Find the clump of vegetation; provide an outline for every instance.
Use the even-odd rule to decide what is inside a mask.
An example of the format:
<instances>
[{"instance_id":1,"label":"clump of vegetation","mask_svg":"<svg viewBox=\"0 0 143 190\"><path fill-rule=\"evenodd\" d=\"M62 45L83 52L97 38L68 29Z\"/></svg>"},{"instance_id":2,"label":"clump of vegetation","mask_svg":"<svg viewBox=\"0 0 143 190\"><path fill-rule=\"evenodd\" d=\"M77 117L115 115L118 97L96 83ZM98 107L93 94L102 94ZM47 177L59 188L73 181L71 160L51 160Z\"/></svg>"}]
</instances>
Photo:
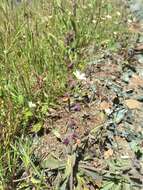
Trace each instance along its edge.
<instances>
[{"instance_id":1,"label":"clump of vegetation","mask_svg":"<svg viewBox=\"0 0 143 190\"><path fill-rule=\"evenodd\" d=\"M39 130L45 121L47 112L49 108L56 105L59 96L63 94L69 87L68 83L69 77L77 68L83 69L89 59L102 48L108 48L115 51L117 47L117 40L126 40L126 31L124 27L126 16L120 3L113 0L98 0L72 1L58 0L48 1L44 0L34 1L24 1L19 4L17 3L11 4L10 2L0 0L0 18L1 22L0 27L0 129L0 185L0 189L32 189L30 188L41 189L48 188L50 181L47 181L43 171L34 159L32 152L31 126L36 125L35 130ZM79 184L83 182L79 174L77 177ZM75 161L73 156L68 158L70 163ZM66 166L60 165L61 171ZM59 162L55 160L55 164ZM67 177L65 180L69 180Z\"/></svg>"}]
</instances>

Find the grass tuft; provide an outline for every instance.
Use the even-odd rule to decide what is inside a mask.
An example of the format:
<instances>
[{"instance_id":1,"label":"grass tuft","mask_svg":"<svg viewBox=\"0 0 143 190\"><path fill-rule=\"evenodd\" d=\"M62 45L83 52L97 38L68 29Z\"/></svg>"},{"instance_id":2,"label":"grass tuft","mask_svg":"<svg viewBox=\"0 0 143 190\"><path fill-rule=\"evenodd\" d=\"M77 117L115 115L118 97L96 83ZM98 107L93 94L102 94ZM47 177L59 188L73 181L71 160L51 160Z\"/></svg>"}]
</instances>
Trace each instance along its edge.
<instances>
[{"instance_id":1,"label":"grass tuft","mask_svg":"<svg viewBox=\"0 0 143 190\"><path fill-rule=\"evenodd\" d=\"M102 48L108 47L112 50L116 50L118 40L126 39L126 30L124 26L124 20L126 17L123 10L123 6L120 6L119 3L113 0L84 0L75 1L55 0L51 1L41 0L24 1L20 3L16 3L16 1L10 1L0 0L0 18L1 22L0 27L0 129L0 189L29 189L33 185L35 189L41 189L48 188L43 172L35 165L32 156L31 143L29 135L31 125L37 122L44 122L45 115L50 106L55 104L58 97L66 91L69 72L68 65L72 63L75 64L73 70L84 67L89 60ZM91 47L94 47L95 50L92 54ZM21 176L23 172L26 176ZM20 185L23 180L22 186Z\"/></svg>"}]
</instances>

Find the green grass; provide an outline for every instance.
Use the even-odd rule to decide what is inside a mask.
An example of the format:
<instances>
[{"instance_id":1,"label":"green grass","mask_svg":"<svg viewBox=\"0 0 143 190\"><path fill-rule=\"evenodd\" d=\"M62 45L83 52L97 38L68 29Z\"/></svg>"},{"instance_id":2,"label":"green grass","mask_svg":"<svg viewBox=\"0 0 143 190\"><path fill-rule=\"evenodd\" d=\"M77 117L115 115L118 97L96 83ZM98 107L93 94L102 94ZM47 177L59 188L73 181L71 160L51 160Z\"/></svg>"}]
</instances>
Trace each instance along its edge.
<instances>
[{"instance_id":1,"label":"green grass","mask_svg":"<svg viewBox=\"0 0 143 190\"><path fill-rule=\"evenodd\" d=\"M42 189L47 188L43 172L36 166L32 163L32 153L30 141L28 137L31 123L39 122L43 122L49 107L56 104L57 98L65 92L69 73L67 67L71 62L74 63L74 70L77 68L83 68L86 64L94 55L87 53L88 48L90 50L91 45L96 47L98 52L103 46L116 51L116 41L121 41L126 39L126 32L124 24L125 15L123 7L119 6L114 0L79 0L76 11L76 15L74 15L74 8L71 1L59 0L48 1L44 0L34 1L30 4L24 3L18 6L11 7L5 0L0 0L0 89L0 143L0 189L22 189L15 180L15 176L20 176L20 170L25 171L32 181L32 183L27 176L23 189L30 189L31 183L37 189ZM37 180L31 177L36 174ZM74 37L71 40L70 36Z\"/></svg>"}]
</instances>

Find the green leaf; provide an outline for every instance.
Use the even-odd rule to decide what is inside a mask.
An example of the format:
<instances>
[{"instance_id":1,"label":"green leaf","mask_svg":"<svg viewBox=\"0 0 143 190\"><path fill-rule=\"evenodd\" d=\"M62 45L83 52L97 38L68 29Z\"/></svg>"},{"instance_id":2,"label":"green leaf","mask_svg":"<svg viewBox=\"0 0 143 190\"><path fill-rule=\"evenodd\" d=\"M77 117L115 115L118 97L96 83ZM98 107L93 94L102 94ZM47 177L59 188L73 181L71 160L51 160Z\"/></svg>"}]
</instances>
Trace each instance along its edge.
<instances>
[{"instance_id":1,"label":"green leaf","mask_svg":"<svg viewBox=\"0 0 143 190\"><path fill-rule=\"evenodd\" d=\"M67 188L68 178L65 178L60 187L60 190L67 190Z\"/></svg>"},{"instance_id":2,"label":"green leaf","mask_svg":"<svg viewBox=\"0 0 143 190\"><path fill-rule=\"evenodd\" d=\"M43 125L43 123L41 122L37 123L36 124L32 126L31 132L32 132L36 133L40 131Z\"/></svg>"},{"instance_id":3,"label":"green leaf","mask_svg":"<svg viewBox=\"0 0 143 190\"><path fill-rule=\"evenodd\" d=\"M112 186L113 188L114 183L111 181L108 182L107 181L101 189L102 190L111 190Z\"/></svg>"},{"instance_id":4,"label":"green leaf","mask_svg":"<svg viewBox=\"0 0 143 190\"><path fill-rule=\"evenodd\" d=\"M114 122L117 124L119 124L123 119L124 118L127 111L128 110L123 109L121 110L120 110L114 114Z\"/></svg>"},{"instance_id":5,"label":"green leaf","mask_svg":"<svg viewBox=\"0 0 143 190\"><path fill-rule=\"evenodd\" d=\"M67 163L66 164L65 177L69 177L73 171L73 168L75 164L76 158L76 154L72 154L74 155L68 155Z\"/></svg>"},{"instance_id":6,"label":"green leaf","mask_svg":"<svg viewBox=\"0 0 143 190\"><path fill-rule=\"evenodd\" d=\"M127 83L129 82L130 78L130 73L128 72L124 72L126 73L123 73L121 78L122 80L123 81Z\"/></svg>"},{"instance_id":7,"label":"green leaf","mask_svg":"<svg viewBox=\"0 0 143 190\"><path fill-rule=\"evenodd\" d=\"M90 189L86 187L86 183L83 177L82 177L77 174L77 178L78 184L75 190L81 190L81 189L85 190L89 190Z\"/></svg>"},{"instance_id":8,"label":"green leaf","mask_svg":"<svg viewBox=\"0 0 143 190\"><path fill-rule=\"evenodd\" d=\"M86 175L90 177L95 180L98 179L100 179L100 176L95 172L84 168L80 168L81 171Z\"/></svg>"},{"instance_id":9,"label":"green leaf","mask_svg":"<svg viewBox=\"0 0 143 190\"><path fill-rule=\"evenodd\" d=\"M108 5L107 3L107 8L109 12L112 12L113 8L112 4L110 2Z\"/></svg>"},{"instance_id":10,"label":"green leaf","mask_svg":"<svg viewBox=\"0 0 143 190\"><path fill-rule=\"evenodd\" d=\"M55 129L53 129L52 132L57 138L61 140L61 134Z\"/></svg>"},{"instance_id":11,"label":"green leaf","mask_svg":"<svg viewBox=\"0 0 143 190\"><path fill-rule=\"evenodd\" d=\"M31 181L33 184L40 184L42 182L40 180L36 179L33 177L32 176Z\"/></svg>"},{"instance_id":12,"label":"green leaf","mask_svg":"<svg viewBox=\"0 0 143 190\"><path fill-rule=\"evenodd\" d=\"M24 114L24 119L26 120L33 116L33 114L29 109L25 109Z\"/></svg>"},{"instance_id":13,"label":"green leaf","mask_svg":"<svg viewBox=\"0 0 143 190\"><path fill-rule=\"evenodd\" d=\"M112 189L115 190L122 190L122 184L120 183L116 184L115 183Z\"/></svg>"},{"instance_id":14,"label":"green leaf","mask_svg":"<svg viewBox=\"0 0 143 190\"><path fill-rule=\"evenodd\" d=\"M41 111L44 115L45 114L48 112L48 107L49 109L48 105L43 105L41 109Z\"/></svg>"},{"instance_id":15,"label":"green leaf","mask_svg":"<svg viewBox=\"0 0 143 190\"><path fill-rule=\"evenodd\" d=\"M91 134L96 134L103 126L104 125L99 125L97 126L90 131Z\"/></svg>"},{"instance_id":16,"label":"green leaf","mask_svg":"<svg viewBox=\"0 0 143 190\"><path fill-rule=\"evenodd\" d=\"M81 190L84 184L84 179L77 174L77 179L78 183L76 189L74 190Z\"/></svg>"},{"instance_id":17,"label":"green leaf","mask_svg":"<svg viewBox=\"0 0 143 190\"><path fill-rule=\"evenodd\" d=\"M67 190L67 184L69 181L70 175L72 174L74 165L75 165L76 158L76 154L72 154L74 155L68 155L66 166L65 172L65 176L63 181L60 187L60 190Z\"/></svg>"},{"instance_id":18,"label":"green leaf","mask_svg":"<svg viewBox=\"0 0 143 190\"><path fill-rule=\"evenodd\" d=\"M57 169L63 166L64 166L63 162L57 159L52 155L49 155L46 159L41 162L41 163L42 168L46 169L44 168L53 169Z\"/></svg>"},{"instance_id":19,"label":"green leaf","mask_svg":"<svg viewBox=\"0 0 143 190\"><path fill-rule=\"evenodd\" d=\"M124 183L123 186L123 190L131 190L131 185L127 183Z\"/></svg>"},{"instance_id":20,"label":"green leaf","mask_svg":"<svg viewBox=\"0 0 143 190\"><path fill-rule=\"evenodd\" d=\"M19 95L18 98L18 103L21 105L25 104L24 103L24 97L21 95Z\"/></svg>"}]
</instances>

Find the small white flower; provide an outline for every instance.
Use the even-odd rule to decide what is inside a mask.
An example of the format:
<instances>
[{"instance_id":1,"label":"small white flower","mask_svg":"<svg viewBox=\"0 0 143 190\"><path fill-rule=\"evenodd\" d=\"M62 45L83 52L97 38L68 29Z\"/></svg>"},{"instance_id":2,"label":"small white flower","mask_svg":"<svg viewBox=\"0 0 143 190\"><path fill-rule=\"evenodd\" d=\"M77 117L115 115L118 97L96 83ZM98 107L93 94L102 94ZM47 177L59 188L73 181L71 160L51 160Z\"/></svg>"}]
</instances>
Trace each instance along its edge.
<instances>
[{"instance_id":1,"label":"small white flower","mask_svg":"<svg viewBox=\"0 0 143 190\"><path fill-rule=\"evenodd\" d=\"M132 20L128 19L128 23L132 23Z\"/></svg>"},{"instance_id":2,"label":"small white flower","mask_svg":"<svg viewBox=\"0 0 143 190\"><path fill-rule=\"evenodd\" d=\"M29 107L31 108L35 108L36 107L36 103L35 105L34 103L30 101L31 102L28 102Z\"/></svg>"},{"instance_id":3,"label":"small white flower","mask_svg":"<svg viewBox=\"0 0 143 190\"><path fill-rule=\"evenodd\" d=\"M109 107L108 109L105 109L106 114L109 115L113 112L112 111Z\"/></svg>"},{"instance_id":4,"label":"small white flower","mask_svg":"<svg viewBox=\"0 0 143 190\"><path fill-rule=\"evenodd\" d=\"M92 20L92 23L95 24L96 24L96 20Z\"/></svg>"},{"instance_id":5,"label":"small white flower","mask_svg":"<svg viewBox=\"0 0 143 190\"><path fill-rule=\"evenodd\" d=\"M92 8L92 4L90 3L89 2L88 7Z\"/></svg>"},{"instance_id":6,"label":"small white flower","mask_svg":"<svg viewBox=\"0 0 143 190\"><path fill-rule=\"evenodd\" d=\"M5 55L6 54L9 52L6 50L3 51Z\"/></svg>"},{"instance_id":7,"label":"small white flower","mask_svg":"<svg viewBox=\"0 0 143 190\"><path fill-rule=\"evenodd\" d=\"M108 19L112 19L112 16L108 15L106 15L107 20Z\"/></svg>"},{"instance_id":8,"label":"small white flower","mask_svg":"<svg viewBox=\"0 0 143 190\"><path fill-rule=\"evenodd\" d=\"M86 78L85 73L82 73L78 70L77 70L73 73L78 80L86 80Z\"/></svg>"},{"instance_id":9,"label":"small white flower","mask_svg":"<svg viewBox=\"0 0 143 190\"><path fill-rule=\"evenodd\" d=\"M123 159L127 159L131 158L127 155L124 155L120 157Z\"/></svg>"},{"instance_id":10,"label":"small white flower","mask_svg":"<svg viewBox=\"0 0 143 190\"><path fill-rule=\"evenodd\" d=\"M118 16L121 16L121 13L118 11L116 12Z\"/></svg>"},{"instance_id":11,"label":"small white flower","mask_svg":"<svg viewBox=\"0 0 143 190\"><path fill-rule=\"evenodd\" d=\"M106 20L106 18L105 17L101 17L101 20Z\"/></svg>"}]
</instances>

